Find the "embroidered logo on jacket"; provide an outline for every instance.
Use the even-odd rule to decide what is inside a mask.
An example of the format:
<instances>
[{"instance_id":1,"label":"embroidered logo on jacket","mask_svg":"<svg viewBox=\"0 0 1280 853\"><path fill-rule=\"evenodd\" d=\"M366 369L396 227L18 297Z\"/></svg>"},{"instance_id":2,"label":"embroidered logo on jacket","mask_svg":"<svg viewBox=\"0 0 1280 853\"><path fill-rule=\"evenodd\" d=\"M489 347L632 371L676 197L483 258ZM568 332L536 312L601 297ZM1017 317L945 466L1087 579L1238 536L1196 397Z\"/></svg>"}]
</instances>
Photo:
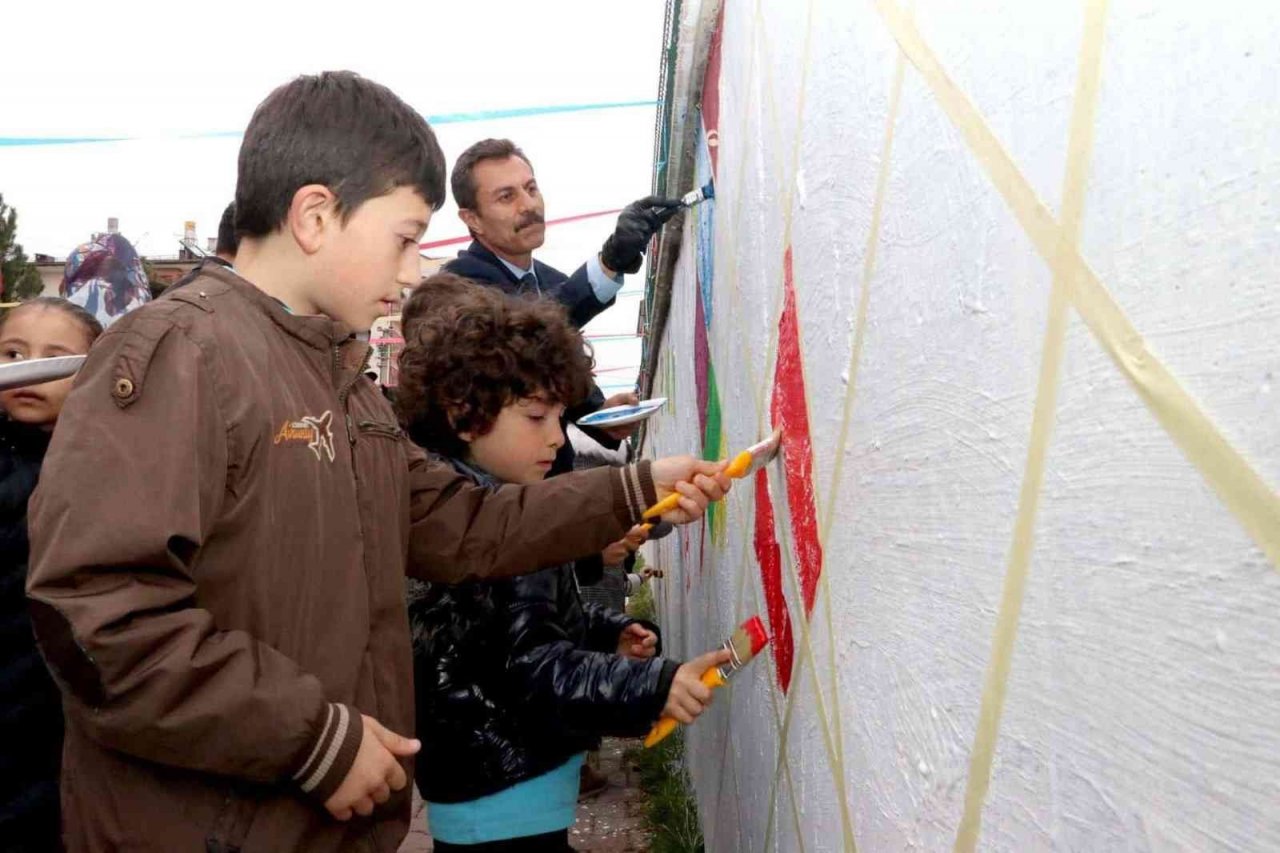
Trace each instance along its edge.
<instances>
[{"instance_id":1,"label":"embroidered logo on jacket","mask_svg":"<svg viewBox=\"0 0 1280 853\"><path fill-rule=\"evenodd\" d=\"M304 416L299 421L284 422L274 439L274 444L278 445L285 442L298 442L305 441L319 461L327 457L328 461L333 462L335 458L335 452L332 428L332 411L326 411L318 416Z\"/></svg>"}]
</instances>

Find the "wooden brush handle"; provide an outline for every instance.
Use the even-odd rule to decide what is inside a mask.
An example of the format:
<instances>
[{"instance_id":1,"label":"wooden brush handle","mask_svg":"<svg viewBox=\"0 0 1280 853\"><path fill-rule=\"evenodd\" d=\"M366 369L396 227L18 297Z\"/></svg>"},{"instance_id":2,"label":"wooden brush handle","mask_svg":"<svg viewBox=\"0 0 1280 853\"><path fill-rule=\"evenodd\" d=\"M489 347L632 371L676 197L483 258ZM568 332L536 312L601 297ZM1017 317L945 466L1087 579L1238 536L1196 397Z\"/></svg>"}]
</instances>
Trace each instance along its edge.
<instances>
[{"instance_id":1,"label":"wooden brush handle","mask_svg":"<svg viewBox=\"0 0 1280 853\"><path fill-rule=\"evenodd\" d=\"M678 721L668 716L663 716L653 727L645 739L644 744L646 748L652 747L670 735L678 727ZM704 672L700 680L706 687L714 689L727 684L718 667L712 667Z\"/></svg>"}]
</instances>

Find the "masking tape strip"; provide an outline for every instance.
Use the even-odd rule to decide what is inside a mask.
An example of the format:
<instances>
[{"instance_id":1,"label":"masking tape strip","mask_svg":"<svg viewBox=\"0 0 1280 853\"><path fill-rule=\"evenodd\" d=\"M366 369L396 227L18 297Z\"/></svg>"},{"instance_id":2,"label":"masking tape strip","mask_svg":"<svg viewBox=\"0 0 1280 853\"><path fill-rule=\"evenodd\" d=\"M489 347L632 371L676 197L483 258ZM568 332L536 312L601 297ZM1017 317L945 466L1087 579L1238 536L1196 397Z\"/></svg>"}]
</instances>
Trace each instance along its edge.
<instances>
[{"instance_id":1,"label":"masking tape strip","mask_svg":"<svg viewBox=\"0 0 1280 853\"><path fill-rule=\"evenodd\" d=\"M775 301L769 309L767 330L768 337L762 369L762 376L767 378L770 374L778 339L778 320L782 311L784 291L779 287ZM758 70L763 82L764 102L768 114L767 123L780 134L780 124L768 57L760 47L761 59ZM763 434L768 387L762 382L758 382L752 374L748 362L743 360L748 383L753 393L757 417L756 440ZM735 212L734 230L737 234L746 194L742 190L747 159L745 155L740 159ZM775 167L780 179L785 178L785 163L780 152L782 147L780 137L776 145L765 145L774 155ZM759 1L755 13L755 27L758 32L763 26ZM741 298L736 287L730 291L734 300L740 302ZM735 273L737 266L736 252L733 259ZM780 265L778 279L783 280ZM790 226L786 225L784 230L789 233ZM797 134L801 130L798 123ZM789 208L786 217L790 218Z\"/></svg>"},{"instance_id":2,"label":"masking tape strip","mask_svg":"<svg viewBox=\"0 0 1280 853\"><path fill-rule=\"evenodd\" d=\"M1039 499L1043 481L1045 460L1056 416L1059 381L1069 316L1062 256L1079 248L1087 179L1092 148L1107 0L1087 0L1076 88L1073 105L1062 194L1062 234L1050 298L1050 306L1025 469L998 617L996 624L966 785L964 810L954 849L970 853L976 848L998 734L1030 564Z\"/></svg>"},{"instance_id":3,"label":"masking tape strip","mask_svg":"<svg viewBox=\"0 0 1280 853\"><path fill-rule=\"evenodd\" d=\"M770 697L773 720L779 732L779 748L773 783L770 789L768 822L766 828L766 839L771 837L772 827L776 811L776 799L779 775L783 778L787 785L793 820L797 829L796 841L802 853L804 849L801 814L789 763L786 759L786 722L778 707L777 691L774 686L777 682L777 674L769 672L767 691ZM765 606L753 584L752 589L755 594L755 611L759 612ZM770 668L775 664L771 654L767 659ZM768 850L769 844L767 840L763 848ZM788 709L791 704L788 697Z\"/></svg>"},{"instance_id":4,"label":"masking tape strip","mask_svg":"<svg viewBox=\"0 0 1280 853\"><path fill-rule=\"evenodd\" d=\"M900 105L902 87L905 74L905 56L899 51L892 85L881 158L863 267L863 278L853 344L849 365L849 382L836 449L836 459L822 527L822 547L825 556L831 524L855 393L857 370L864 341L870 284L873 275L884 201L890 169L893 136ZM827 623L829 644L830 684L838 703L838 686L833 627L827 573L824 566L817 595L822 596ZM808 619L801 619L802 642L792 683L798 682L802 676L807 658L814 657L812 645L808 638ZM843 748L840 710L837 703L833 724L837 759L843 781ZM782 745L785 750L795 699L792 693L788 698L783 721ZM846 849L857 850L851 833L845 836ZM848 809L847 799L842 792L843 808ZM770 832L767 827L765 847L769 844ZM816 674L812 674L814 681L817 690ZM771 828L773 817L771 813L769 823ZM837 789L843 792L843 784Z\"/></svg>"},{"instance_id":5,"label":"masking tape strip","mask_svg":"<svg viewBox=\"0 0 1280 853\"><path fill-rule=\"evenodd\" d=\"M868 235L864 251L862 277L851 352L846 373L848 377L846 396L836 445L830 487L822 524L824 552L827 546L827 537L832 525L835 503L842 474L844 457L856 390L861 355L864 343L871 283L874 274L883 209L890 170L893 139L905 74L906 56L898 50L894 74Z\"/></svg>"},{"instance_id":6,"label":"masking tape strip","mask_svg":"<svg viewBox=\"0 0 1280 853\"><path fill-rule=\"evenodd\" d=\"M1266 484L1248 462L1230 445L1199 406L1146 345L1145 341L1075 248L1059 250L1065 234L967 97L950 79L913 24L893 0L876 0L877 7L891 32L921 74L945 112L959 131L1043 258L1065 285L1069 301L1160 423L1276 567L1280 570L1280 496Z\"/></svg>"},{"instance_id":7,"label":"masking tape strip","mask_svg":"<svg viewBox=\"0 0 1280 853\"><path fill-rule=\"evenodd\" d=\"M792 816L798 831L797 840L802 850L804 842L798 830L802 825L789 763L786 759L787 735L794 691L787 694L784 711L779 709L776 664L773 655L768 655L767 666L772 671L768 673L766 688L770 698L773 719L778 736L778 747L775 759L775 769L771 782L769 794L765 838L771 840L777 812L777 798L780 778L786 781L790 795ZM753 584L752 588L756 612L760 612L765 605L759 592ZM768 849L770 841L766 841L762 849Z\"/></svg>"},{"instance_id":8,"label":"masking tape strip","mask_svg":"<svg viewBox=\"0 0 1280 853\"><path fill-rule=\"evenodd\" d=\"M834 744L823 691L817 675L809 613L805 612L804 601L793 555L795 551L793 543L785 542L789 538L784 531L784 554L794 598L799 603L801 654L806 653L815 660L815 667L811 674L823 739L834 779L834 784L840 806L841 828L845 851L856 853L856 844L846 789L842 744ZM796 191L800 168L807 85L812 65L814 2L810 0L807 6L805 36L800 59L801 75L796 108L796 130L792 153L791 176L786 186L787 196L785 211L783 248L784 255L792 251L791 241ZM770 347L774 358L779 345L781 316L785 301L784 289L780 289L780 297L771 326ZM834 721L842 717L838 685L833 677L829 685ZM803 334L798 342L800 353L798 369L804 373ZM833 625L828 618L827 627L829 648L834 649ZM805 404L809 423L813 423L812 406L806 392ZM822 583L826 573L825 565L819 565L818 581ZM785 755L787 735L784 730L781 743L781 754ZM799 304L794 307L797 326L801 328ZM787 709L794 707L794 697L787 695ZM763 405L758 414L758 423L763 421ZM833 728L839 733L838 721ZM762 423L758 433L763 434Z\"/></svg>"},{"instance_id":9,"label":"masking tape strip","mask_svg":"<svg viewBox=\"0 0 1280 853\"><path fill-rule=\"evenodd\" d=\"M863 278L853 344L849 365L849 383L836 450L836 460L822 528L822 547L825 555L847 438L856 386L856 376L865 334L870 282L873 275L884 201L890 169L893 135L900 106L902 86L905 75L905 56L899 50L892 85L881 158L863 267ZM817 595L823 596L829 639L830 682L833 690L838 692L833 628L827 572L823 570ZM802 619L801 630L803 636L794 679L797 683L803 674L807 657L813 657L812 645L808 639L808 621ZM843 748L840 721L842 715L838 708L834 722L837 755L843 777ZM795 701L793 693L788 699L782 725L782 742L784 751ZM770 840L773 817L771 813L766 831L766 848ZM846 848L857 849L852 838L846 835Z\"/></svg>"},{"instance_id":10,"label":"masking tape strip","mask_svg":"<svg viewBox=\"0 0 1280 853\"><path fill-rule=\"evenodd\" d=\"M787 198L785 204L783 251L790 245L796 182L800 164L805 98L811 62L813 4L812 0L807 5L805 37L801 54L801 75L797 101L796 137L793 145L791 178L786 185ZM841 750L834 749L822 690L814 672L813 679L824 742L838 795L844 850L857 851L848 800L845 794L845 775ZM764 365L767 378L778 347L780 317L784 302L784 289L779 287L779 293L770 315L769 338ZM785 764L790 715L795 700L788 694L779 745L779 764ZM777 127L777 111L767 57L762 66L766 87L766 102L773 124ZM801 606L799 623L802 654L806 651L814 659L809 621ZM754 381L751 386L760 390L756 397L757 409L757 437L763 433L765 411L763 389ZM838 690L834 682L831 686L834 716L841 717ZM770 795L770 827L773 821L776 796ZM778 775L775 770L772 790L776 790ZM757 4L757 27L760 22L760 12ZM832 632L833 626L828 621L827 630ZM828 640L834 648L834 637ZM749 532L749 526L744 526L744 531Z\"/></svg>"},{"instance_id":11,"label":"masking tape strip","mask_svg":"<svg viewBox=\"0 0 1280 853\"><path fill-rule=\"evenodd\" d=\"M780 779L786 782L793 819L797 827L801 826L799 803L791 776L789 763L785 761L786 732L787 724L780 714L775 686L778 682L777 673L771 671L766 678L766 688L769 698L775 727L780 732L775 771L771 781L768 803L769 807L765 836L770 836L776 812L776 802ZM764 606L761 592L751 580L748 575L752 552L749 544L744 541L739 570L739 593L736 597L734 613L743 613L743 601L747 588L751 590L754 603L753 612L761 613ZM764 665L772 670L775 666L773 655L764 655ZM802 852L804 848L803 837L796 838Z\"/></svg>"},{"instance_id":12,"label":"masking tape strip","mask_svg":"<svg viewBox=\"0 0 1280 853\"><path fill-rule=\"evenodd\" d=\"M757 62L760 51L760 41L762 29L761 0L757 0L754 10L747 79L752 80L757 70L761 72L765 82L765 100L772 126L778 128L776 102L766 64ZM748 588L756 594L757 610L759 610L759 594L749 573L751 550L746 538L750 536L751 528L748 524L744 525L743 558L739 567L734 613L742 613L745 595ZM786 784L793 820L800 826L799 803L789 765L784 764L771 781L769 808L771 821L776 805L777 791L780 779ZM754 379L747 364L746 369L749 386L753 393L757 416L757 433L762 427L764 391ZM732 208L732 227L728 229L730 239L737 237L745 195L739 191ZM736 280L738 250L731 252L716 251L715 256L726 260L734 273L724 278ZM769 694L775 725L781 728L776 694L771 687L777 680L770 680ZM736 188L743 187L748 157L744 154L739 159ZM738 288L730 288L731 305L742 313ZM748 114L744 105L740 139L745 140L749 138L746 132ZM776 347L776 320L770 327L773 331L769 351ZM784 166L779 156L775 160L779 174L783 171ZM780 741L780 755L785 755L785 736ZM765 376L772 356L766 353ZM684 245L694 245L693 241L687 240ZM736 328L732 320L727 327Z\"/></svg>"},{"instance_id":13,"label":"masking tape strip","mask_svg":"<svg viewBox=\"0 0 1280 853\"><path fill-rule=\"evenodd\" d=\"M837 766L831 730L832 724L826 709L821 685L817 672L817 661L810 638L811 619L801 609L799 621L801 638L801 655L807 654L815 660L815 665L807 670L815 694L820 734L834 772L834 782L837 798L844 812L849 811L843 769ZM792 689L788 692L780 729L779 764L790 767L786 760L786 751L797 694L801 692L799 675L797 671L792 678ZM800 601L800 588L794 555L794 548L787 525L781 525L782 552L787 570L784 575L790 582L790 591L795 600ZM842 820L842 838L845 850L856 853L856 842L852 832L852 820ZM772 831L774 815L771 808L763 849L770 849L773 840ZM834 692L836 686L830 685ZM832 626L828 623L829 632Z\"/></svg>"},{"instance_id":14,"label":"masking tape strip","mask_svg":"<svg viewBox=\"0 0 1280 853\"><path fill-rule=\"evenodd\" d=\"M871 279L874 272L883 209L890 171L893 138L905 74L905 56L898 51L886 120L886 124L866 249L864 253L862 282L856 323L848 370L849 381L836 448L832 478L821 529L822 549L826 555L833 514L856 389L856 379L865 333ZM824 565L817 594L823 597L823 607L827 622L829 662L829 683L838 703L839 692L828 574ZM812 657L816 668L817 662L808 634L808 620L802 618L800 629L802 637L793 680L797 684L803 676L807 659ZM843 782L843 739L841 722L842 714L837 703L833 722L836 754ZM789 732L795 698L793 694L788 696L783 722L783 741L784 749ZM844 839L847 849L857 849L850 832ZM842 784L838 787L846 810L848 805ZM816 673L812 677L817 691Z\"/></svg>"},{"instance_id":15,"label":"masking tape strip","mask_svg":"<svg viewBox=\"0 0 1280 853\"><path fill-rule=\"evenodd\" d=\"M892 154L894 131L900 106L906 63L905 55L898 49L896 57L868 235L864 251L862 277L852 345L846 372L847 388L833 460L832 476L821 528L822 554L827 554L835 506L841 480L852 412L858 385L858 375L865 336L871 283L874 273ZM824 613L829 627L829 678L834 690L838 691L836 656L829 586L828 571L824 570L819 578L820 586L817 594L823 598ZM837 752L843 765L843 751L842 714L837 714L835 718ZM799 663L803 666L803 649Z\"/></svg>"},{"instance_id":16,"label":"masking tape strip","mask_svg":"<svg viewBox=\"0 0 1280 853\"><path fill-rule=\"evenodd\" d=\"M843 791L844 775L841 755L833 748L823 694L817 684L815 675L815 687L823 729L824 741L837 790ZM780 777L785 780L790 790L793 813L796 808L795 794L786 757L787 732L789 727L785 721L780 724L782 731L779 747L779 765L772 780L770 800L770 822L772 822L776 805L776 792ZM798 167L803 114L804 90L809 67L810 37L812 26L812 3L810 3L802 65L805 70L801 78L801 88L798 101L797 137L793 150L793 169ZM782 307L782 290L771 313L769 341L765 359L766 377L777 347L778 335L777 319ZM840 794L842 829L847 849L856 850L848 810L847 797ZM757 433L762 432L765 409L762 386L749 376L749 383L754 393L757 413ZM764 69L765 99L771 123L778 127L776 101L768 72ZM793 175L789 185L791 189L786 207L784 230L789 236L793 208L795 179ZM802 641L812 655L812 642L809 636L807 620L801 618ZM736 234L744 194L739 193L734 209L734 233ZM740 571L739 591L745 591L747 584L745 575L750 563L744 558ZM739 160L739 187L745 171L746 156ZM757 4L755 25L758 33L761 24L759 4ZM733 264L737 253L717 253L717 257L728 257ZM744 537L750 535L750 525L743 527ZM776 698L771 690L770 696L776 707ZM735 299L735 308L737 294L735 290L730 296ZM777 162L779 171L783 170L783 163ZM741 609L741 598L739 597L737 610ZM788 696L788 710L792 701ZM753 38L753 51L757 47ZM836 705L836 715L840 711ZM767 69L767 62L762 66Z\"/></svg>"}]
</instances>

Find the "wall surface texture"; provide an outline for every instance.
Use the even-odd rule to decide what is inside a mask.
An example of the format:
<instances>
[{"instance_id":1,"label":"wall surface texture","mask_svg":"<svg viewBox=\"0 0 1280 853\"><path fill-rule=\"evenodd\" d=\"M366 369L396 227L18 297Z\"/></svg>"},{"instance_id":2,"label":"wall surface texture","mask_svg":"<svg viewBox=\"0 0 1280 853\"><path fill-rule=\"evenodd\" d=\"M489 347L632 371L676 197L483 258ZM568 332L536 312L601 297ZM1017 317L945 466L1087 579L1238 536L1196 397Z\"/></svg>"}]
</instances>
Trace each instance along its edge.
<instances>
[{"instance_id":1,"label":"wall surface texture","mask_svg":"<svg viewBox=\"0 0 1280 853\"><path fill-rule=\"evenodd\" d=\"M686 217L650 390L671 403L647 428L648 455L696 451L718 459L784 427L782 460L738 488L707 520L653 545L650 559L667 570L655 589L671 652L689 656L716 645L747 615L762 613L774 643L687 734L688 760L710 850L1280 850L1280 226L1280 4L1118 0L1109 3L895 0L683 0L674 39L687 102L667 128L696 146L680 190L714 181L716 197Z\"/></svg>"}]
</instances>

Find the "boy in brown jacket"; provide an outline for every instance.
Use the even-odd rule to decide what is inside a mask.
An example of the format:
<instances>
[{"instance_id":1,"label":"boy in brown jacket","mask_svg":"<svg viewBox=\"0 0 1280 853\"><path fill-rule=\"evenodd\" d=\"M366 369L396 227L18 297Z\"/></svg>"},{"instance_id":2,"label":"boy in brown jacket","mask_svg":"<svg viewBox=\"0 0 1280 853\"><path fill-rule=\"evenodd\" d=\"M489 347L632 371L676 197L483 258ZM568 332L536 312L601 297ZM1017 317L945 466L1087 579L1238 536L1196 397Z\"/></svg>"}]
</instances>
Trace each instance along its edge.
<instances>
[{"instance_id":1,"label":"boy in brown jacket","mask_svg":"<svg viewBox=\"0 0 1280 853\"><path fill-rule=\"evenodd\" d=\"M491 493L427 458L403 437L386 402L362 372L368 348L350 336L397 303L402 287L419 283L418 241L444 198L444 158L427 123L389 90L347 72L297 79L270 94L251 120L240 151L236 206L241 243L235 270L209 267L189 285L119 321L95 346L64 409L31 510L32 562L28 591L37 638L65 697L67 725L63 767L64 836L69 850L258 851L396 850L408 827L412 739L412 668L404 602L404 574L440 581L509 576L599 551L636 523L645 506L675 489L683 496L670 520L688 523L729 487L718 466L685 457L582 473Z\"/></svg>"}]
</instances>

